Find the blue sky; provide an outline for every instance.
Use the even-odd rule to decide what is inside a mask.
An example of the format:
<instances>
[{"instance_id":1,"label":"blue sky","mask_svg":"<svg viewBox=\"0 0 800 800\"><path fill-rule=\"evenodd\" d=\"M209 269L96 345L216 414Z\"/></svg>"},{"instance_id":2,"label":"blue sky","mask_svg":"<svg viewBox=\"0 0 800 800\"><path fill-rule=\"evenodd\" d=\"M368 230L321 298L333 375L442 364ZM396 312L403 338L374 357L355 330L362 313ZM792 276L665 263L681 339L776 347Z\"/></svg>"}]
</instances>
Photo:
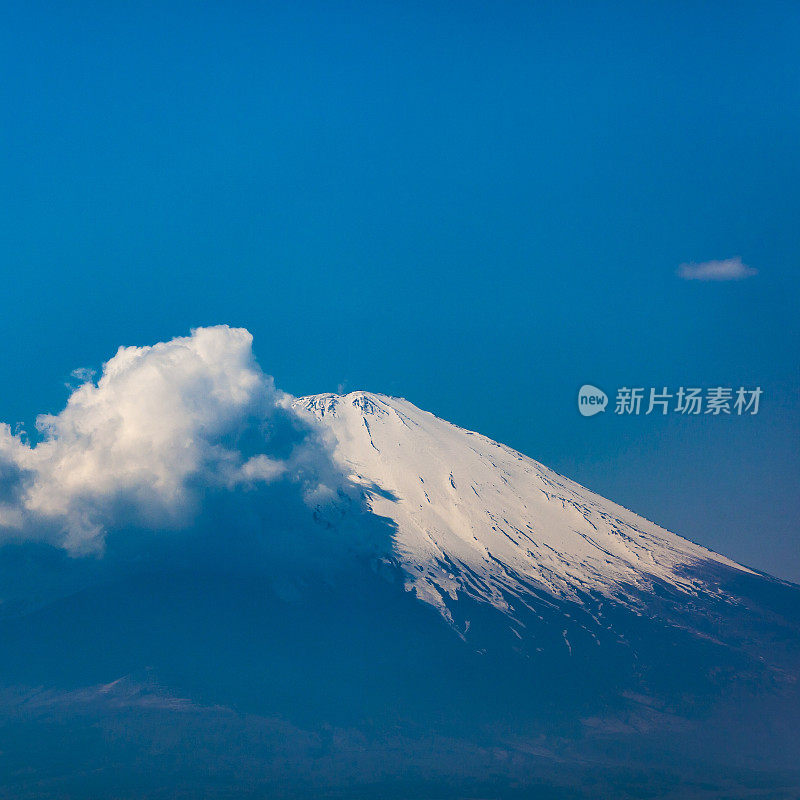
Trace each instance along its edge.
<instances>
[{"instance_id":1,"label":"blue sky","mask_svg":"<svg viewBox=\"0 0 800 800\"><path fill-rule=\"evenodd\" d=\"M5 290L0 297L0 420L30 424L37 413L61 409L71 369L98 366L122 344L150 344L217 322L249 328L262 367L292 394L364 388L399 395L450 420L499 439L683 535L761 569L800 581L800 393L798 300L800 293L800 8L791 3L237 3L40 4L10 2L0 34L2 124L0 262ZM765 390L760 413L754 418L578 416L576 390L587 381L612 392L619 386L759 385ZM740 282L683 281L676 274L680 264L738 257L759 273Z\"/></svg>"}]
</instances>

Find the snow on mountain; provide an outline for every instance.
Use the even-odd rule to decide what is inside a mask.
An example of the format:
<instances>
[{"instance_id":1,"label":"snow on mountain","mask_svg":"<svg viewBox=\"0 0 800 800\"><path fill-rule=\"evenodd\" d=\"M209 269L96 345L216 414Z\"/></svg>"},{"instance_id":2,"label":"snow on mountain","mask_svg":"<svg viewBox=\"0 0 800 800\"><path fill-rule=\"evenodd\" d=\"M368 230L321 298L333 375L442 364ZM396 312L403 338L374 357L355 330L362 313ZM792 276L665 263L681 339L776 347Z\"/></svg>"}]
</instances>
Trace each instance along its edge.
<instances>
[{"instance_id":1,"label":"snow on mountain","mask_svg":"<svg viewBox=\"0 0 800 800\"><path fill-rule=\"evenodd\" d=\"M366 492L372 511L395 522L394 553L388 554L404 571L406 588L450 618L446 600L463 593L513 616L515 603L528 603L532 592L574 602L593 594L635 604L642 590L651 590L655 582L663 582L688 595L719 595L723 592L697 568L709 562L743 572L751 571L722 556L686 540L600 496L510 448L446 422L402 399L359 391L342 396L325 394L301 398L292 403L296 411L313 417L333 441L336 460Z\"/></svg>"}]
</instances>

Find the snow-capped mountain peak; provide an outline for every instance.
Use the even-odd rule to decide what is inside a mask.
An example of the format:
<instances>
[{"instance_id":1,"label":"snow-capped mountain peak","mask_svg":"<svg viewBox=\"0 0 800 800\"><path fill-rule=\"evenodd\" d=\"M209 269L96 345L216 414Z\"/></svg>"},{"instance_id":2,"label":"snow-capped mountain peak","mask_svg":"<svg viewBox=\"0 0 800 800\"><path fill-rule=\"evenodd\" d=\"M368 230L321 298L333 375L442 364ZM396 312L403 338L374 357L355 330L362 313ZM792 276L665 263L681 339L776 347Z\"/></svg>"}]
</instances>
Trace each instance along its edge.
<instances>
[{"instance_id":1,"label":"snow-capped mountain peak","mask_svg":"<svg viewBox=\"0 0 800 800\"><path fill-rule=\"evenodd\" d=\"M448 602L463 594L488 603L514 616L514 605L527 603L532 593L578 602L589 595L631 599L637 590L651 590L655 582L663 582L687 594L718 593L714 584L697 577L697 566L707 562L749 572L730 560L684 539L603 498L516 451L476 433L458 427L416 407L406 400L360 391L345 395L325 394L296 399L295 409L314 418L335 441L335 459L368 493L372 511L394 521L396 528L392 556L403 569L407 588L449 617ZM368 486L379 486L382 492L368 491Z\"/></svg>"}]
</instances>

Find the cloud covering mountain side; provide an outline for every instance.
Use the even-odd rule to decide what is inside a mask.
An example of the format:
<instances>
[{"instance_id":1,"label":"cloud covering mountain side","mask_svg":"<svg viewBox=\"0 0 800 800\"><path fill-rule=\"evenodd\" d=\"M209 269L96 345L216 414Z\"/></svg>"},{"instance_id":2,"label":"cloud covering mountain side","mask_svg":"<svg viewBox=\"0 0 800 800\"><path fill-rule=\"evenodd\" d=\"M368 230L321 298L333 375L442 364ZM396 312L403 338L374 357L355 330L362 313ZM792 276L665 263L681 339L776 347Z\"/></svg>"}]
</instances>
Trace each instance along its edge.
<instances>
[{"instance_id":1,"label":"cloud covering mountain side","mask_svg":"<svg viewBox=\"0 0 800 800\"><path fill-rule=\"evenodd\" d=\"M259 368L252 351L252 336L247 330L220 326L194 329L189 336L146 347L121 347L104 366L97 382L87 381L74 390L62 412L38 417L32 443L24 432L14 433L7 424L0 425L0 542L40 541L55 545L74 555L102 554L110 535L157 534L198 529L221 538L269 529L271 522L279 525L295 508L324 517L326 508L357 503L359 494L350 487L330 458L330 446L320 428L291 411L291 397L275 388L273 379Z\"/></svg>"}]
</instances>

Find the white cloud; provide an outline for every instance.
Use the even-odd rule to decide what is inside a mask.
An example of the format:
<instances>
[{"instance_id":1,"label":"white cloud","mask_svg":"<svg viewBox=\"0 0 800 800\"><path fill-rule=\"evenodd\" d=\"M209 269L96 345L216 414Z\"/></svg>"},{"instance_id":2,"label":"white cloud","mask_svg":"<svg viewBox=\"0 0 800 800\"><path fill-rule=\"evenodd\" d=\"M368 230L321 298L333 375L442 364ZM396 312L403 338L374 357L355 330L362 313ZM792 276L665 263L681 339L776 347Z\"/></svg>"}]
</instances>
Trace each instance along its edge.
<instances>
[{"instance_id":1,"label":"white cloud","mask_svg":"<svg viewBox=\"0 0 800 800\"><path fill-rule=\"evenodd\" d=\"M94 369L84 367L74 369L70 374L73 378L82 383L93 379L96 373Z\"/></svg>"},{"instance_id":2,"label":"white cloud","mask_svg":"<svg viewBox=\"0 0 800 800\"><path fill-rule=\"evenodd\" d=\"M742 262L741 256L723 260L716 260L698 263L685 263L680 265L677 275L685 280L714 281L738 281L756 275L758 271Z\"/></svg>"},{"instance_id":3,"label":"white cloud","mask_svg":"<svg viewBox=\"0 0 800 800\"><path fill-rule=\"evenodd\" d=\"M251 334L245 330L221 326L195 329L192 334L150 347L122 347L104 366L99 380L76 387L62 412L37 418L41 441L31 446L7 425L0 425L0 540L45 540L77 554L102 550L107 532L114 527L131 526L163 531L189 526L209 493L243 491L284 479L295 482L295 493L309 497L337 489L324 443L290 411L291 397L277 390L271 377L262 372L253 356Z\"/></svg>"}]
</instances>

